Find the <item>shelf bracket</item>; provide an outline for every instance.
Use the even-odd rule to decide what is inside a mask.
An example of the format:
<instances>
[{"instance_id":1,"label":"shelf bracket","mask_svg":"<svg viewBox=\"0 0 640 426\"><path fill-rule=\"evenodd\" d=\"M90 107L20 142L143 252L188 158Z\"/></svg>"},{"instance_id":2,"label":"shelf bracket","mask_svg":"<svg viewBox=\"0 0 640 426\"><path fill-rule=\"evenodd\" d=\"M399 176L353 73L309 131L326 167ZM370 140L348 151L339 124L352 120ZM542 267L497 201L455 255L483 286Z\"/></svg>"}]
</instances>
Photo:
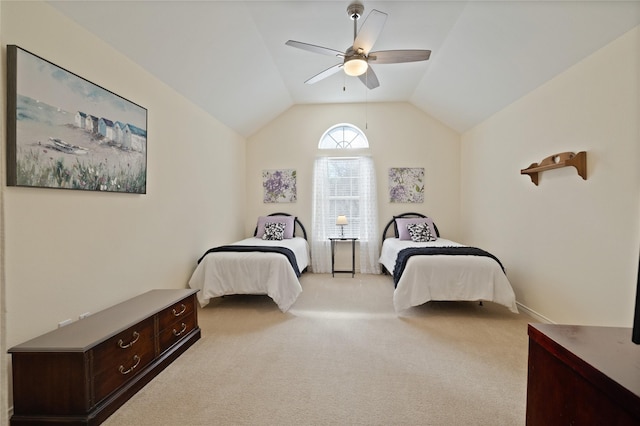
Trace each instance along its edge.
<instances>
[{"instance_id":1,"label":"shelf bracket","mask_svg":"<svg viewBox=\"0 0 640 426\"><path fill-rule=\"evenodd\" d=\"M563 167L572 166L576 168L578 175L582 177L583 181L587 179L586 151L582 151L577 153L569 152L564 152L547 157L539 163L534 163L525 169L521 169L521 174L528 174L535 185L538 186L538 173L544 171Z\"/></svg>"}]
</instances>

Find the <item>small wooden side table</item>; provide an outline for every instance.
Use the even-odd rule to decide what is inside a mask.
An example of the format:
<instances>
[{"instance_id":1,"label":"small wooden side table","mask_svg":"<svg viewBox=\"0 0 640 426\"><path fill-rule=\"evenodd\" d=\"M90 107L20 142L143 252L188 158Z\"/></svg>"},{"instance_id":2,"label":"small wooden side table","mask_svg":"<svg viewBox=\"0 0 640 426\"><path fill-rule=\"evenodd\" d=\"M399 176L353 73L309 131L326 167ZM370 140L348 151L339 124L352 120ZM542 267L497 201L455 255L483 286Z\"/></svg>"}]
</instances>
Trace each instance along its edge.
<instances>
[{"instance_id":1,"label":"small wooden side table","mask_svg":"<svg viewBox=\"0 0 640 426\"><path fill-rule=\"evenodd\" d=\"M355 274L355 243L358 238L354 237L330 237L329 239L331 243L331 256L332 276L334 277L336 273L351 273L353 278ZM335 270L335 250L337 242L341 241L351 241L352 266L350 270Z\"/></svg>"}]
</instances>

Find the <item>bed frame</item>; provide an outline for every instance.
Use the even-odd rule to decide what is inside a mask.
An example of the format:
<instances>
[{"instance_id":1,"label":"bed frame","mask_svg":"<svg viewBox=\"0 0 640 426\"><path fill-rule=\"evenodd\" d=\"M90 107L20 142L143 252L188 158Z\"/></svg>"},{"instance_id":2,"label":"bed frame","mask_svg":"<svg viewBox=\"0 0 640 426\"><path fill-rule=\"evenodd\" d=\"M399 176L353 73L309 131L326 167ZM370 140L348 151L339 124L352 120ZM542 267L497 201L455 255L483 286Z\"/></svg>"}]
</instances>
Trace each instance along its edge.
<instances>
[{"instance_id":1,"label":"bed frame","mask_svg":"<svg viewBox=\"0 0 640 426\"><path fill-rule=\"evenodd\" d=\"M304 240L308 240L306 229L298 219L297 217L294 217L294 235L299 235L300 231L302 233ZM266 215L269 216L291 216L293 215L287 213L281 212L276 212L278 213L273 213ZM257 225L254 230L253 236L257 236Z\"/></svg>"}]
</instances>

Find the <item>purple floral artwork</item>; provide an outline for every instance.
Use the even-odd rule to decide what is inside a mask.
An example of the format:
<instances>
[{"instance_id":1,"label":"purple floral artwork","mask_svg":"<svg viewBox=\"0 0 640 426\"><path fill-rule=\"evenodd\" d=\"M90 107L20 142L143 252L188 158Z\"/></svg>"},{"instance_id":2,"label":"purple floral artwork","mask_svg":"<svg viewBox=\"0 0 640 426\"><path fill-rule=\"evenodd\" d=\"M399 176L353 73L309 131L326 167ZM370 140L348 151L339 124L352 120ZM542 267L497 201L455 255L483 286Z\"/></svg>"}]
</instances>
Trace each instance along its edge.
<instances>
[{"instance_id":1,"label":"purple floral artwork","mask_svg":"<svg viewBox=\"0 0 640 426\"><path fill-rule=\"evenodd\" d=\"M389 195L391 203L424 203L424 168L389 168Z\"/></svg>"},{"instance_id":2,"label":"purple floral artwork","mask_svg":"<svg viewBox=\"0 0 640 426\"><path fill-rule=\"evenodd\" d=\"M263 170L262 176L263 182L264 194L263 203L291 203L296 202L297 198L296 187L296 169L285 169L283 170Z\"/></svg>"}]
</instances>

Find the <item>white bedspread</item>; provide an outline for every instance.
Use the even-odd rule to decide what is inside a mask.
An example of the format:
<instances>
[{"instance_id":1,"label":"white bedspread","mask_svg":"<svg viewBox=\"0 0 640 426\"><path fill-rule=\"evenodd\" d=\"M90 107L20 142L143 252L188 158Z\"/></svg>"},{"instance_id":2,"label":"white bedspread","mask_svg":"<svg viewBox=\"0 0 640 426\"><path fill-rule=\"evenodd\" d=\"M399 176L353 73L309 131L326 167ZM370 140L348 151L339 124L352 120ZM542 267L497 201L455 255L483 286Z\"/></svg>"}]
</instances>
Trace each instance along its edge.
<instances>
[{"instance_id":1,"label":"white bedspread","mask_svg":"<svg viewBox=\"0 0 640 426\"><path fill-rule=\"evenodd\" d=\"M278 253L250 252L214 252L206 255L195 269L189 282L189 287L201 290L196 294L201 307L207 306L211 298L235 294L265 294L272 298L282 312L286 312L296 300L302 290L299 280L286 256ZM259 238L249 238L233 243L233 245L256 245L285 247L291 249L295 255L300 273L309 265L309 246L307 241L299 236L294 238L277 241L263 240Z\"/></svg>"},{"instance_id":2,"label":"white bedspread","mask_svg":"<svg viewBox=\"0 0 640 426\"><path fill-rule=\"evenodd\" d=\"M514 292L511 285L499 264L491 258L482 256L457 256L435 255L433 256L413 256L408 260L403 273L394 292L394 308L398 312L413 306L418 306L432 300L437 301L490 301L506 306L514 313L518 312ZM461 244L441 238L431 242L418 243L394 238L388 238L384 241L379 262L393 275L397 255L403 248L434 246L462 246Z\"/></svg>"}]
</instances>

